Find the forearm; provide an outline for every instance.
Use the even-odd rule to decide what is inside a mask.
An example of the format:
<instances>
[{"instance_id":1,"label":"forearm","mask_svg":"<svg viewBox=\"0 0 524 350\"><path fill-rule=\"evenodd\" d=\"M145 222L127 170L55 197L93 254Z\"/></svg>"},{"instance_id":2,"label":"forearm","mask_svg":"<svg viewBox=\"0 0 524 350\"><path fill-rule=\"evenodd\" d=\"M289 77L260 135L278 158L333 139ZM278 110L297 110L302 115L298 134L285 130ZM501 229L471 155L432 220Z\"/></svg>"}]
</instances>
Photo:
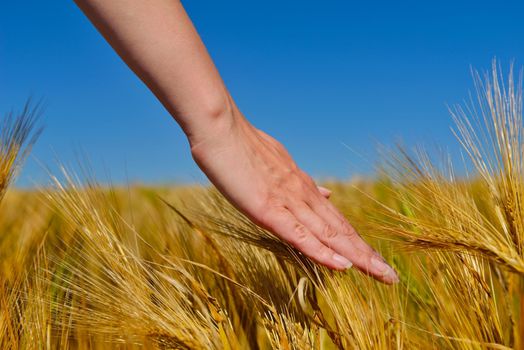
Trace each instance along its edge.
<instances>
[{"instance_id":1,"label":"forearm","mask_svg":"<svg viewBox=\"0 0 524 350\"><path fill-rule=\"evenodd\" d=\"M210 123L217 124L218 128L228 128L234 121L234 105L225 86L206 49L180 2L176 0L156 0L141 1L119 0L75 0L77 4L126 63L151 90L180 125L188 137L191 144L197 143L217 128L210 128Z\"/></svg>"},{"instance_id":2,"label":"forearm","mask_svg":"<svg viewBox=\"0 0 524 350\"><path fill-rule=\"evenodd\" d=\"M342 270L354 266L386 283L399 282L396 273L358 234L342 215L323 195L309 175L300 170L283 146L275 139L251 126L238 111L197 33L179 1L175 0L75 0L78 4L123 59L154 93L183 128L191 145L193 158L215 186L240 210L256 223L270 230L314 260L330 268Z\"/></svg>"}]
</instances>

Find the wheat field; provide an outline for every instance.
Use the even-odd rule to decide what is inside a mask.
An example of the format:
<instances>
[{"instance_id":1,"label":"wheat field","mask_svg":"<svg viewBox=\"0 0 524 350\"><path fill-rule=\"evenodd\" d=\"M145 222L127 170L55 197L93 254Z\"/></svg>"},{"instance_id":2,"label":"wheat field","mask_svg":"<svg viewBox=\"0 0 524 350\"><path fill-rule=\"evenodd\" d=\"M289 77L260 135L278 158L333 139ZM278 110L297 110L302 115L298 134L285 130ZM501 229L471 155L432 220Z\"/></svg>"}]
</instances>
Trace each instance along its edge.
<instances>
[{"instance_id":1,"label":"wheat field","mask_svg":"<svg viewBox=\"0 0 524 350\"><path fill-rule=\"evenodd\" d=\"M155 187L139 186L108 187L98 184L89 173L73 174L66 169L50 176L50 184L34 190L9 188L38 136L38 106L27 105L20 113L6 115L0 127L0 349L392 349L524 349L524 156L521 79L504 78L495 62L489 74L473 73L476 88L469 102L450 108L455 132L464 156L463 164L454 164L446 153L433 154L421 148L410 151L402 148L382 150L383 157L375 178L324 184L334 192L331 199L369 242L399 271L400 283L386 287L355 270L334 272L314 264L280 239L252 224L211 188L188 186Z\"/></svg>"}]
</instances>

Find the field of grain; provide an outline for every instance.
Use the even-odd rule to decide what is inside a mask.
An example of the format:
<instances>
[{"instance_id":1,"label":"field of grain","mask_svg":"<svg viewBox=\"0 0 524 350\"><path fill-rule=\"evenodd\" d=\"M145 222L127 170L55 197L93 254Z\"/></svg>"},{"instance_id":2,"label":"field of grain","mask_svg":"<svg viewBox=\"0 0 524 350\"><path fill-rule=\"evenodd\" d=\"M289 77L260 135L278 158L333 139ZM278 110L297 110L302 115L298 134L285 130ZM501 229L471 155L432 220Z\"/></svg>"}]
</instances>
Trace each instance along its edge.
<instances>
[{"instance_id":1,"label":"field of grain","mask_svg":"<svg viewBox=\"0 0 524 350\"><path fill-rule=\"evenodd\" d=\"M37 136L35 112L31 107L4 119L0 136L0 318L0 349L341 349L524 349L524 155L521 81L503 80L495 68L486 76L475 75L477 90L470 103L451 109L457 137L464 148L466 172L456 173L446 153L433 158L421 149L410 152L402 149L386 150L376 178L324 184L333 191L332 201L379 252L399 271L400 284L386 287L357 271L333 272L316 265L273 235L255 226L228 204L215 189L196 187L99 186L90 174L74 175L66 170L51 177L51 185L30 191L8 188Z\"/></svg>"}]
</instances>

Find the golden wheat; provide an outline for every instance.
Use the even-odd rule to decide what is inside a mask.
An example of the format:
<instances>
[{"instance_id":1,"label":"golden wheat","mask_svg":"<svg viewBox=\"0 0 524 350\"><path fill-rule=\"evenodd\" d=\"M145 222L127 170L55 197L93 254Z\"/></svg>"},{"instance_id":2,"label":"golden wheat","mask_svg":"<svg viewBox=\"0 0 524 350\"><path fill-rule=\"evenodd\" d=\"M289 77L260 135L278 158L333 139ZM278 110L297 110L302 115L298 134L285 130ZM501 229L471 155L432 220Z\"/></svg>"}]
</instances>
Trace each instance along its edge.
<instances>
[{"instance_id":1,"label":"golden wheat","mask_svg":"<svg viewBox=\"0 0 524 350\"><path fill-rule=\"evenodd\" d=\"M316 265L290 246L254 224L238 212L214 189L191 187L148 187L110 188L99 185L88 176L80 179L64 169L60 177L52 175L52 186L36 191L6 190L38 132L33 130L37 114L28 104L19 117L9 116L0 131L0 283L0 348L5 349L143 349L524 349L524 252L522 105L521 81L504 83L495 63L491 74L482 78L474 72L478 92L467 106L452 108L458 140L471 161L467 176L459 176L445 154L440 167L423 149L412 154L402 149L388 153L379 179L329 184L334 191L332 200L357 228L400 272L401 282L393 287L380 284L357 271L334 272Z\"/></svg>"}]
</instances>

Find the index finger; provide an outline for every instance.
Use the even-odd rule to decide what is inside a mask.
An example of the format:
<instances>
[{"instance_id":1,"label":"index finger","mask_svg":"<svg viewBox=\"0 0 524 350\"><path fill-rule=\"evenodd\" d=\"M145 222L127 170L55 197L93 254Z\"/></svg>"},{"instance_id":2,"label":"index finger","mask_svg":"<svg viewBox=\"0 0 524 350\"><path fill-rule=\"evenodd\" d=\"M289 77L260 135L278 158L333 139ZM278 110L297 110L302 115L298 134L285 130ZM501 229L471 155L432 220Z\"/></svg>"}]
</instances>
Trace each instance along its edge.
<instances>
[{"instance_id":1,"label":"index finger","mask_svg":"<svg viewBox=\"0 0 524 350\"><path fill-rule=\"evenodd\" d=\"M367 243L363 239L353 227L330 201L320 195L316 195L308 201L308 205L328 224L334 226L336 234L327 235L318 237L320 241L327 245L352 262L355 267L381 281L389 284L399 282L398 276L394 269L383 259L381 255L377 252Z\"/></svg>"}]
</instances>

